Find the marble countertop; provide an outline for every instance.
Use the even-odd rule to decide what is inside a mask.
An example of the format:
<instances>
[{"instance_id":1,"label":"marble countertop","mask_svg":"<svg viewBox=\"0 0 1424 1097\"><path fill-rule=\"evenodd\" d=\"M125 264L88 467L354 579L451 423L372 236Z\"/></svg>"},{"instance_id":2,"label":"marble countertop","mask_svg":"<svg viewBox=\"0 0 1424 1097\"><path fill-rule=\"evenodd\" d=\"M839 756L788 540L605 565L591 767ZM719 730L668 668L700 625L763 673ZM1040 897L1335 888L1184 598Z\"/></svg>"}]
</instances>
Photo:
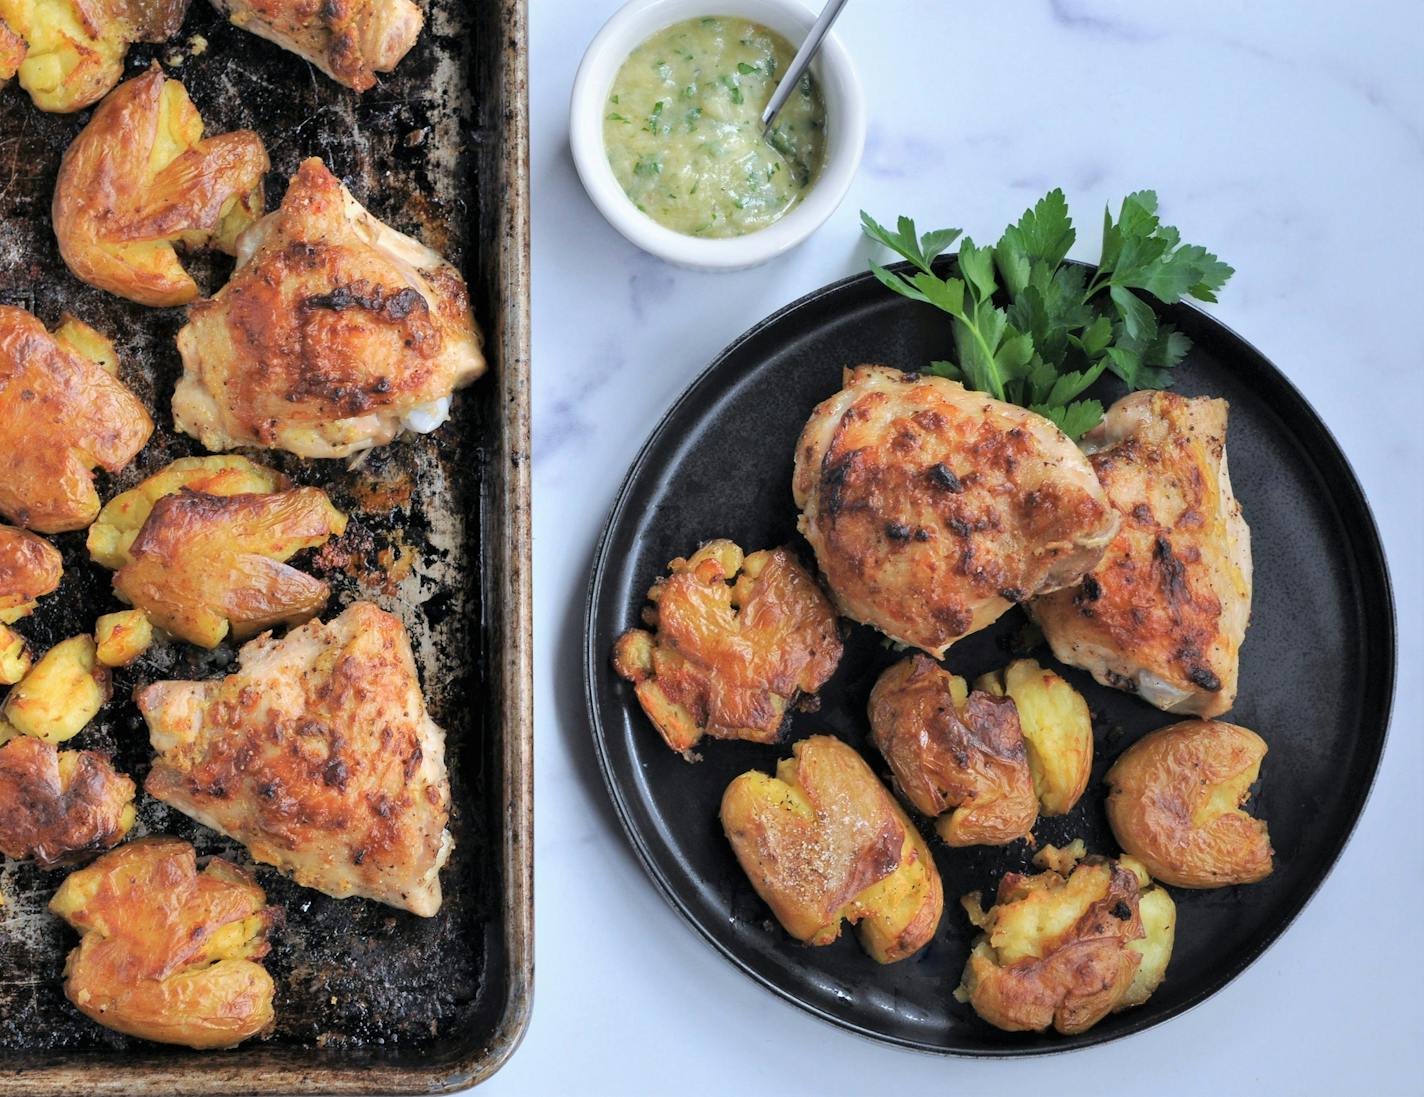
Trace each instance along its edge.
<instances>
[{"instance_id":1,"label":"marble countertop","mask_svg":"<svg viewBox=\"0 0 1424 1097\"><path fill-rule=\"evenodd\" d=\"M537 824L537 972L534 1019L522 1048L484 1090L491 1094L826 1094L927 1086L929 1092L1036 1086L1062 1094L1097 1093L1125 1059L1161 1093L1415 1093L1424 1056L1413 995L1421 964L1387 942L1412 939L1424 889L1421 834L1421 553L1422 435L1415 394L1424 372L1414 261L1424 252L1424 16L1414 0L1347 5L1219 2L1152 6L1102 0L967 4L906 0L864 0L847 8L838 31L856 56L869 98L870 132L861 174L839 213L801 250L760 269L724 276L687 273L641 254L604 224L578 185L566 144L567 98L580 54L617 0L532 0ZM1145 185L1160 192L1165 219L1219 250L1239 271L1213 311L1281 366L1319 411L1349 455L1377 513L1396 581L1403 672L1392 735L1372 799L1340 864L1293 928L1242 976L1200 1008L1125 1042L1043 1061L952 1061L881 1047L823 1024L772 997L713 953L654 891L615 823L590 750L579 665L581 622L593 544L625 470L664 409L729 340L773 310L821 284L864 269L870 249L858 233L856 209L960 226L988 238L1053 185L1063 186L1082 225L1107 203ZM1096 233L1088 230L1073 255L1095 259ZM1367 943L1352 945L1350 929L1367 923Z\"/></svg>"}]
</instances>

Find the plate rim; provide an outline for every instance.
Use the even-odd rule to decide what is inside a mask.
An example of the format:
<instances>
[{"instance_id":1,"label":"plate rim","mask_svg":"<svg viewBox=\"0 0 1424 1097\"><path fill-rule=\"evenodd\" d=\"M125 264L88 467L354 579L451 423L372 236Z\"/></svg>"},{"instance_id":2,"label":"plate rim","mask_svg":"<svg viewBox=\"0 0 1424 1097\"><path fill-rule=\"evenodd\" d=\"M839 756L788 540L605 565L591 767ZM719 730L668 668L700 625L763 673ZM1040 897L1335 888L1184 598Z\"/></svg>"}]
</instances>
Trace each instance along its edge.
<instances>
[{"instance_id":1,"label":"plate rim","mask_svg":"<svg viewBox=\"0 0 1424 1097\"><path fill-rule=\"evenodd\" d=\"M969 1049L942 1047L872 1029L822 1009L754 969L696 918L654 860L646 837L635 827L624 791L615 779L596 690L603 659L597 650L597 606L604 588L613 537L628 506L631 489L669 425L730 357L768 328L793 312L876 277L869 270L848 275L813 289L767 315L727 343L665 407L629 465L595 543L584 610L582 653L585 708L601 779L624 835L657 892L702 941L740 972L784 1002L829 1025L878 1044L908 1049L925 1055L969 1059L1024 1059L1066 1054L1117 1042L1177 1020L1226 989L1288 933L1318 896L1348 850L1373 795L1388 745L1398 684L1397 606L1387 553L1374 512L1351 461L1331 428L1289 376L1257 347L1229 325L1190 300L1178 302L1255 357L1322 432L1344 475L1344 486L1366 522L1358 530L1358 547L1368 552L1357 571L1377 570L1385 610L1376 638L1384 641L1379 749L1345 831L1303 900L1267 939L1225 970L1221 983L1195 994L1171 1014L1125 1023L1123 1030L1093 1040L1091 1028L1078 1042L1019 1047ZM886 265L890 272L910 271L911 264L904 262ZM1069 259L1068 264L1094 269L1096 265ZM936 261L937 269L953 257L946 256Z\"/></svg>"}]
</instances>

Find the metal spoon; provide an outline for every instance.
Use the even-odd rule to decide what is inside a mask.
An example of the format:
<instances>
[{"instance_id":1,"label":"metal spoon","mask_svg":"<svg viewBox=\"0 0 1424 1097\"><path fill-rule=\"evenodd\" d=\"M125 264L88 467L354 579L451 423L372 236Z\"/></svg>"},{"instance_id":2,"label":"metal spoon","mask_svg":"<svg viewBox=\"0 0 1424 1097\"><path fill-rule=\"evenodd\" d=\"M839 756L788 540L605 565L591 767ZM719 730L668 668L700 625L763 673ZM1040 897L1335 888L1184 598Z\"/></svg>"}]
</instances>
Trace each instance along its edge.
<instances>
[{"instance_id":1,"label":"metal spoon","mask_svg":"<svg viewBox=\"0 0 1424 1097\"><path fill-rule=\"evenodd\" d=\"M817 53L826 35L844 7L848 0L829 0L795 55L785 75L777 87L761 117L765 133L769 132L777 115L783 107Z\"/></svg>"}]
</instances>

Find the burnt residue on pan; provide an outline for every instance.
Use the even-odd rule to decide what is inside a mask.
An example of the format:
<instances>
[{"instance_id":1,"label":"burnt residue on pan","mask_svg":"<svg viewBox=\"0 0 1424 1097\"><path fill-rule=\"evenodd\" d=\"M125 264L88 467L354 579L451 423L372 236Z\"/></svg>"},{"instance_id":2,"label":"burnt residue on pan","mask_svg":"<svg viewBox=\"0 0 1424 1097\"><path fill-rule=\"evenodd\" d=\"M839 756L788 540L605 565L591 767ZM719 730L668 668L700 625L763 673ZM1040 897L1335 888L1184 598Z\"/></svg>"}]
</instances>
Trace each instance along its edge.
<instances>
[{"instance_id":1,"label":"burnt residue on pan","mask_svg":"<svg viewBox=\"0 0 1424 1097\"><path fill-rule=\"evenodd\" d=\"M495 496L490 486L500 414L492 376L456 397L454 419L433 436L404 440L369 455L357 468L254 451L249 456L280 468L298 483L323 486L352 520L340 542L294 560L333 583L332 613L361 597L399 613L409 629L432 714L447 733L456 847L443 876L445 903L437 918L423 919L364 900L336 901L259 867L258 879L287 916L266 964L277 983L277 1027L269 1040L229 1054L228 1067L257 1054L267 1066L449 1061L470 1054L468 1038L503 1010L504 956L497 849L504 820L493 694L493 657L487 649L496 607L487 585L492 550L484 538ZM490 219L477 188L497 151L496 125L470 94L486 52L504 47L476 37L496 34L492 19L457 0L431 0L422 40L394 74L358 98L295 57L224 22L208 4L194 4L180 36L168 44L132 49L126 74L141 73L155 57L184 83L211 133L251 127L261 135L272 157L267 206L275 207L301 158L318 154L375 215L443 252L465 272L487 331L500 303L491 299L492 243L481 246L480 222ZM13 84L0 95L0 302L24 306L53 326L67 310L116 339L124 377L154 413L158 431L137 462L118 477L98 476L105 500L180 456L203 452L196 442L173 431L169 401L181 365L173 340L185 311L145 309L81 284L63 266L53 238L48 208L62 152L92 114L44 115ZM0 875L0 1061L7 1073L31 1060L123 1051L145 1060L183 1055L113 1033L83 1018L63 997L60 973L75 938L45 907L63 874L9 863ZM130 698L135 687L161 677L200 678L222 674L235 660L233 644L210 653L168 642L114 675L114 700L70 746L110 751L119 768L142 783L151 762L145 727ZM19 629L37 651L92 627L97 615L118 608L107 571L88 561L82 531L53 538L64 554L65 581ZM241 847L141 794L136 835L164 833L191 839L200 851L251 864ZM215 291L230 272L231 259L204 253L186 260L202 288Z\"/></svg>"}]
</instances>

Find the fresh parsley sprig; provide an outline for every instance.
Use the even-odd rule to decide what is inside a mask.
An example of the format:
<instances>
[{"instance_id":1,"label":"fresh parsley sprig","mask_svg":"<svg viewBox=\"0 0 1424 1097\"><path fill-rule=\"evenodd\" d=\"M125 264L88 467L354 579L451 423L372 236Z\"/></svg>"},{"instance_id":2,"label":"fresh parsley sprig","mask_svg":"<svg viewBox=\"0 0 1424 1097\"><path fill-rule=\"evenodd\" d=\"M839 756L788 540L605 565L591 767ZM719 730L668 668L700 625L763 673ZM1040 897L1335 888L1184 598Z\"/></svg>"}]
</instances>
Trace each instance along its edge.
<instances>
[{"instance_id":1,"label":"fresh parsley sprig","mask_svg":"<svg viewBox=\"0 0 1424 1097\"><path fill-rule=\"evenodd\" d=\"M1159 221L1155 192L1139 191L1124 199L1116 222L1105 210L1102 250L1096 273L1063 264L1077 237L1062 190L1054 189L1007 228L994 248L980 247L958 229L941 229L918 235L914 220L901 216L893 232L862 211L863 232L912 264L911 273L892 273L872 260L869 267L882 284L903 296L935 306L953 317L954 360L930 363L930 371L1044 415L1075 440L1102 421L1102 403L1082 396L1106 371L1115 374L1132 389L1169 387L1171 370L1184 358L1191 340L1158 318L1139 291L1170 305L1187 296L1212 302L1234 270L1201 246L1181 244L1178 230ZM957 276L941 277L933 271L934 261L958 240Z\"/></svg>"}]
</instances>

